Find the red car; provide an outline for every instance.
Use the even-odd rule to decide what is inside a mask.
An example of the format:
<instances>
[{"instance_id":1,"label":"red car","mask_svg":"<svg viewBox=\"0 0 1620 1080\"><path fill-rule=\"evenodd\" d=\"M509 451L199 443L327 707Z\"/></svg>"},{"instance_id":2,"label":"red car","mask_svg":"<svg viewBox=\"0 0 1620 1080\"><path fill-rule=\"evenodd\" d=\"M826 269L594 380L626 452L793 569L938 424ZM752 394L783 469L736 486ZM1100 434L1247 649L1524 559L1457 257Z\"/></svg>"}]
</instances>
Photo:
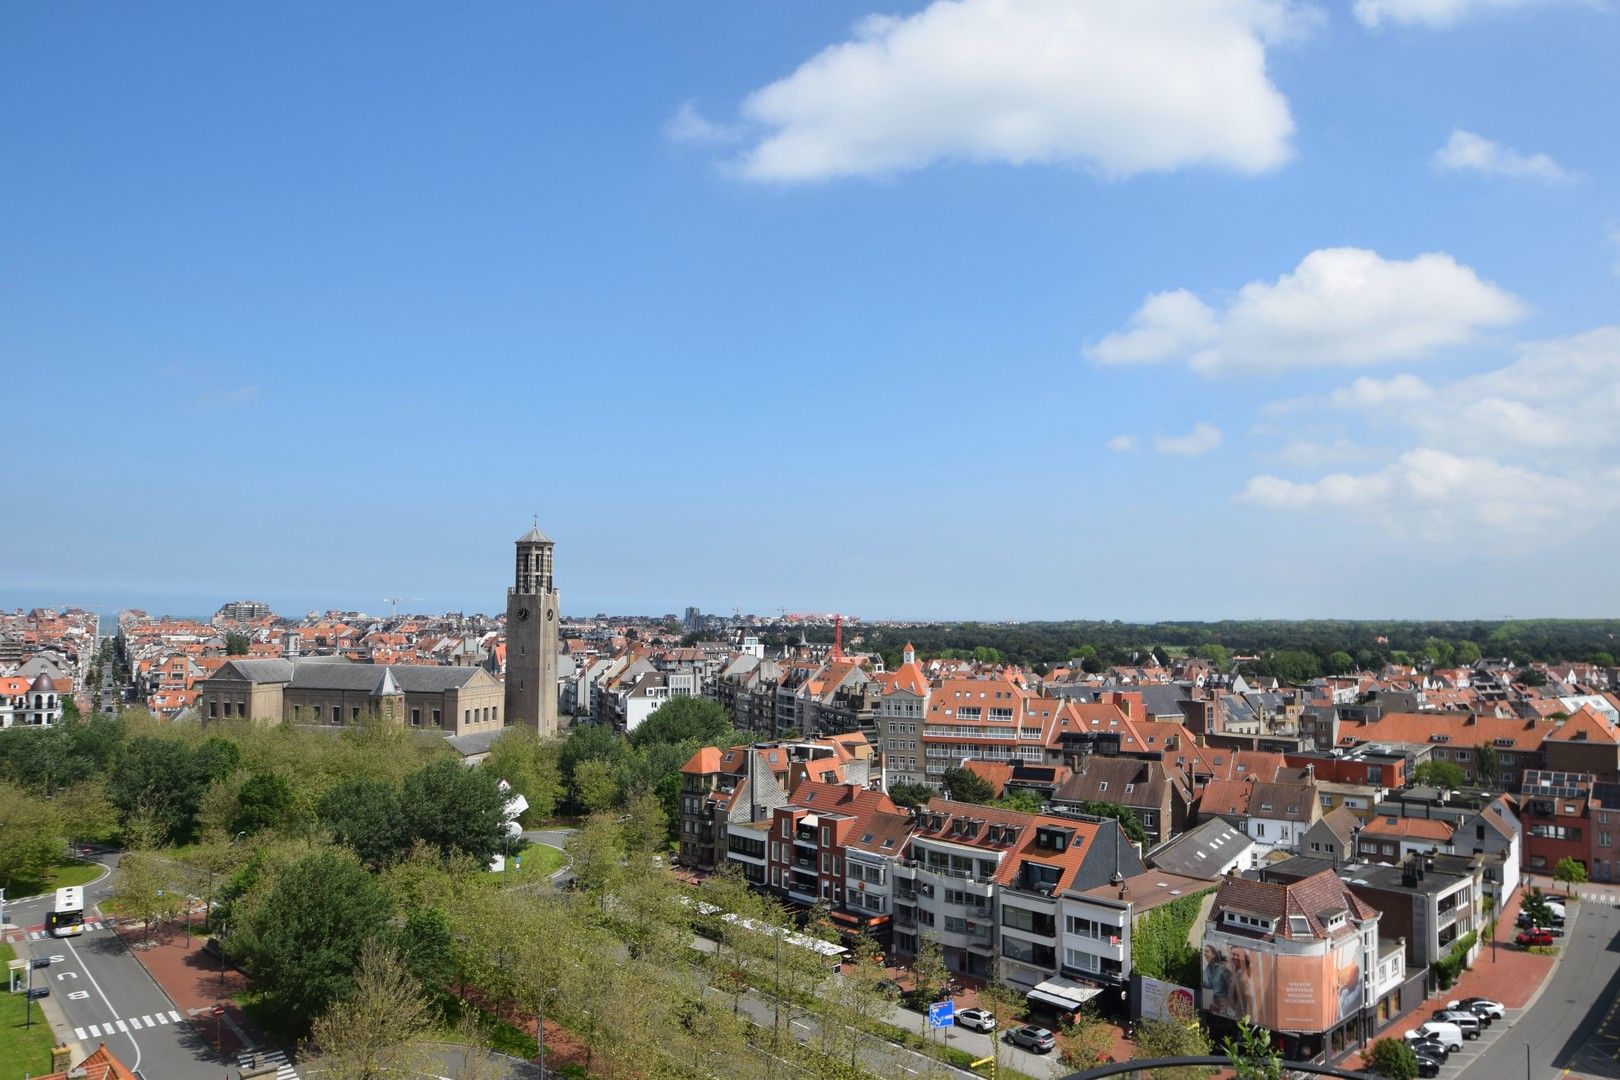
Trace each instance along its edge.
<instances>
[{"instance_id":1,"label":"red car","mask_svg":"<svg viewBox=\"0 0 1620 1080\"><path fill-rule=\"evenodd\" d=\"M1525 947L1549 947L1553 945L1553 936L1544 928L1531 928L1518 933L1515 940L1518 945Z\"/></svg>"}]
</instances>

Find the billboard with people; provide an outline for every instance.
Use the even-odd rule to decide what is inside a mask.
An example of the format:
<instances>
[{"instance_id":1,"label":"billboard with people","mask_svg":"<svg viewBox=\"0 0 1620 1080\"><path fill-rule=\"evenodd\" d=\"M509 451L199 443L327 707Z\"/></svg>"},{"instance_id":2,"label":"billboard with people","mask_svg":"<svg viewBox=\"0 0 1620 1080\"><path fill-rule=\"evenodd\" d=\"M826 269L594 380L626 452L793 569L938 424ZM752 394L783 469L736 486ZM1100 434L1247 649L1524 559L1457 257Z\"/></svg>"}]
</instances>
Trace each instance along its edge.
<instances>
[{"instance_id":1,"label":"billboard with people","mask_svg":"<svg viewBox=\"0 0 1620 1080\"><path fill-rule=\"evenodd\" d=\"M1251 1022L1274 1031L1327 1032L1363 1007L1358 935L1350 935L1338 942L1329 952L1313 955L1281 954L1234 939L1227 942L1206 940L1202 954L1201 1005L1209 1012L1235 1020L1247 1017Z\"/></svg>"}]
</instances>

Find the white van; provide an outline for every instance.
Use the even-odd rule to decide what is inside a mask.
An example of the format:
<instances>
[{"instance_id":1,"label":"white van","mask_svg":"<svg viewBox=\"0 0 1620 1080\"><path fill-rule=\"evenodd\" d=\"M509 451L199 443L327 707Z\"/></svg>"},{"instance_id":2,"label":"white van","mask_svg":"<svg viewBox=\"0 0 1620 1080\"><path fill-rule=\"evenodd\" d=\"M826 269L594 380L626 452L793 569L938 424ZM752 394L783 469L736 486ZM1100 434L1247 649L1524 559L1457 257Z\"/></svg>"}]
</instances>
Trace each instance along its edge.
<instances>
[{"instance_id":1,"label":"white van","mask_svg":"<svg viewBox=\"0 0 1620 1080\"><path fill-rule=\"evenodd\" d=\"M1463 1044L1463 1034L1458 1024L1442 1021L1430 1021L1422 1024L1417 1028L1406 1033L1409 1039L1433 1038L1437 1040L1450 1050L1460 1049Z\"/></svg>"}]
</instances>

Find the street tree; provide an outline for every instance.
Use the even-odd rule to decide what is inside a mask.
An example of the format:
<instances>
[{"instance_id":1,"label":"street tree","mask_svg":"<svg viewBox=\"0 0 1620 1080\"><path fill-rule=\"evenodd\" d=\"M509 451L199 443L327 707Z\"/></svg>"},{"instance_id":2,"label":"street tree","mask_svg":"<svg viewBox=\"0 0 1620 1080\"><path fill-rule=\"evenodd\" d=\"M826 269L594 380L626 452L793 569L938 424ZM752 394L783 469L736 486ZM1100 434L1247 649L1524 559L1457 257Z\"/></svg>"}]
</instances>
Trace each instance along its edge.
<instances>
[{"instance_id":1,"label":"street tree","mask_svg":"<svg viewBox=\"0 0 1620 1080\"><path fill-rule=\"evenodd\" d=\"M15 895L19 886L27 893L40 886L49 872L62 857L64 849L61 820L53 806L11 784L0 783L0 882Z\"/></svg>"},{"instance_id":2,"label":"street tree","mask_svg":"<svg viewBox=\"0 0 1620 1080\"><path fill-rule=\"evenodd\" d=\"M1390 1080L1415 1080L1419 1072L1417 1059L1412 1049L1402 1040L1385 1036L1373 1043L1365 1057L1366 1063L1376 1072Z\"/></svg>"},{"instance_id":3,"label":"street tree","mask_svg":"<svg viewBox=\"0 0 1620 1080\"><path fill-rule=\"evenodd\" d=\"M480 768L507 782L514 792L523 795L528 805L522 819L524 825L536 825L552 817L563 795L562 779L559 765L560 743L556 740L542 740L534 729L522 726L508 727L492 745Z\"/></svg>"},{"instance_id":4,"label":"street tree","mask_svg":"<svg viewBox=\"0 0 1620 1080\"><path fill-rule=\"evenodd\" d=\"M159 922L171 905L165 902L176 884L171 862L166 856L150 850L132 850L124 853L119 863L119 872L109 897L110 905L125 918L139 920L143 925L143 940L149 940L153 924Z\"/></svg>"},{"instance_id":5,"label":"street tree","mask_svg":"<svg viewBox=\"0 0 1620 1080\"><path fill-rule=\"evenodd\" d=\"M619 788L613 764L597 757L579 762L574 771L574 801L588 813L597 813L606 811L618 804Z\"/></svg>"},{"instance_id":6,"label":"street tree","mask_svg":"<svg viewBox=\"0 0 1620 1080\"><path fill-rule=\"evenodd\" d=\"M1554 879L1566 886L1566 895L1572 886L1586 883L1588 879L1587 870L1583 863L1571 857L1563 857L1555 865L1553 875Z\"/></svg>"},{"instance_id":7,"label":"street tree","mask_svg":"<svg viewBox=\"0 0 1620 1080\"><path fill-rule=\"evenodd\" d=\"M1549 899L1539 887L1532 886L1521 902L1521 911L1528 916L1533 926L1540 927L1547 927L1552 925L1554 918Z\"/></svg>"},{"instance_id":8,"label":"street tree","mask_svg":"<svg viewBox=\"0 0 1620 1080\"><path fill-rule=\"evenodd\" d=\"M279 828L292 822L295 802L293 791L285 778L274 772L256 772L243 783L238 793L238 805L226 827L231 834L245 833L251 835L265 829Z\"/></svg>"},{"instance_id":9,"label":"street tree","mask_svg":"<svg viewBox=\"0 0 1620 1080\"><path fill-rule=\"evenodd\" d=\"M91 779L74 784L60 791L52 801L70 841L80 843L106 843L117 837L119 825L116 808L108 797L106 785L101 779Z\"/></svg>"},{"instance_id":10,"label":"street tree","mask_svg":"<svg viewBox=\"0 0 1620 1080\"><path fill-rule=\"evenodd\" d=\"M1499 759L1496 749L1488 743L1482 743L1474 746L1474 754L1476 774L1483 786L1492 787L1497 783L1499 776Z\"/></svg>"},{"instance_id":11,"label":"street tree","mask_svg":"<svg viewBox=\"0 0 1620 1080\"><path fill-rule=\"evenodd\" d=\"M1195 1010L1188 1009L1183 1013L1174 1014L1168 1019L1143 1019L1138 1024L1133 1038L1136 1048L1135 1056L1146 1059L1165 1057L1194 1056L1210 1056L1212 1050L1206 1031L1200 1026ZM1153 1080L1205 1080L1215 1071L1207 1067L1190 1066L1153 1070Z\"/></svg>"},{"instance_id":12,"label":"street tree","mask_svg":"<svg viewBox=\"0 0 1620 1080\"><path fill-rule=\"evenodd\" d=\"M701 745L730 745L734 740L731 714L716 702L700 697L675 697L664 702L630 732L628 742L635 749L655 743L680 743L693 741Z\"/></svg>"},{"instance_id":13,"label":"street tree","mask_svg":"<svg viewBox=\"0 0 1620 1080\"><path fill-rule=\"evenodd\" d=\"M433 1059L422 1038L434 1024L434 1008L404 958L373 940L361 947L354 970L352 991L315 1017L304 1051L312 1060L306 1071L327 1080L391 1080L396 1077L432 1075Z\"/></svg>"},{"instance_id":14,"label":"street tree","mask_svg":"<svg viewBox=\"0 0 1620 1080\"><path fill-rule=\"evenodd\" d=\"M1097 1067L1111 1055L1113 1044L1113 1028L1088 1010L1082 1010L1071 1023L1063 1027L1063 1039L1059 1048L1059 1060L1065 1069L1071 1071L1083 1071Z\"/></svg>"},{"instance_id":15,"label":"street tree","mask_svg":"<svg viewBox=\"0 0 1620 1080\"><path fill-rule=\"evenodd\" d=\"M615 892L624 875L624 833L611 813L598 812L591 815L565 843L565 850L576 889L589 898L602 910L606 910L609 897Z\"/></svg>"},{"instance_id":16,"label":"street tree","mask_svg":"<svg viewBox=\"0 0 1620 1080\"><path fill-rule=\"evenodd\" d=\"M935 938L925 934L912 964L914 991L919 1001L928 1002L938 1001L944 993L950 977L941 946Z\"/></svg>"}]
</instances>

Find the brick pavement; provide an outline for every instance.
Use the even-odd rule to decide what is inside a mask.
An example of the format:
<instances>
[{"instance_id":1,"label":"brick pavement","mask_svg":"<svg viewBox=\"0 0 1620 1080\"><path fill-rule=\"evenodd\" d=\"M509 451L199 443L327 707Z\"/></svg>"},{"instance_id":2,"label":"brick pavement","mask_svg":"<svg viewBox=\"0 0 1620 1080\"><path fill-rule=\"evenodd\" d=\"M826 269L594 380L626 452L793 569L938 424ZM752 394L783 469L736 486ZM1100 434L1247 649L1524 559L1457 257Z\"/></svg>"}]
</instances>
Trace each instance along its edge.
<instances>
[{"instance_id":1,"label":"brick pavement","mask_svg":"<svg viewBox=\"0 0 1620 1080\"><path fill-rule=\"evenodd\" d=\"M1508 1009L1521 1009L1534 997L1555 966L1557 956L1532 954L1514 944L1515 922L1526 886L1515 892L1498 916L1494 955L1490 942L1483 943L1473 967L1464 972L1452 988L1432 995L1421 1005L1400 1017L1379 1033L1379 1037L1398 1037L1430 1018L1433 1011L1448 1001L1474 996L1500 1001ZM1346 1068L1359 1069L1363 1063L1357 1051L1340 1063Z\"/></svg>"},{"instance_id":2,"label":"brick pavement","mask_svg":"<svg viewBox=\"0 0 1620 1080\"><path fill-rule=\"evenodd\" d=\"M223 1055L233 1056L250 1046L245 1045L237 1032L256 1042L261 1049L269 1043L237 1005L233 996L246 988L246 979L239 971L226 967L222 981L219 958L204 951L205 937L194 935L189 940L183 926L154 927L149 939L139 923L118 927L117 932L131 951L203 1039ZM224 1005L226 1022L217 1021L210 1012L217 1005Z\"/></svg>"}]
</instances>

